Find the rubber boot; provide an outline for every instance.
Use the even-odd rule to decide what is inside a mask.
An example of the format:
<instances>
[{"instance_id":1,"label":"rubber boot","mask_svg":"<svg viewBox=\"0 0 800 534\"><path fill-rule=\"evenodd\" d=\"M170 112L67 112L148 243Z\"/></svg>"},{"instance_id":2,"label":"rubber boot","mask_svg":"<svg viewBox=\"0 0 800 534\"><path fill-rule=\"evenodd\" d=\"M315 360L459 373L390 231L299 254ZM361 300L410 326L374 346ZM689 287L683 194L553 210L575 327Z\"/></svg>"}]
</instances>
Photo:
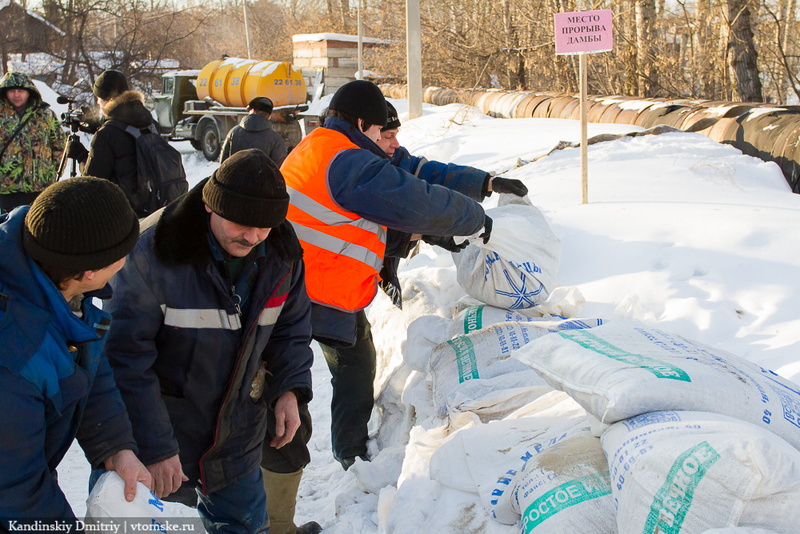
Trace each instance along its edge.
<instances>
[{"instance_id":1,"label":"rubber boot","mask_svg":"<svg viewBox=\"0 0 800 534\"><path fill-rule=\"evenodd\" d=\"M296 534L297 530L294 520L297 494L303 470L301 469L292 473L278 473L266 470L262 468L263 482L267 498L267 508L270 534Z\"/></svg>"}]
</instances>

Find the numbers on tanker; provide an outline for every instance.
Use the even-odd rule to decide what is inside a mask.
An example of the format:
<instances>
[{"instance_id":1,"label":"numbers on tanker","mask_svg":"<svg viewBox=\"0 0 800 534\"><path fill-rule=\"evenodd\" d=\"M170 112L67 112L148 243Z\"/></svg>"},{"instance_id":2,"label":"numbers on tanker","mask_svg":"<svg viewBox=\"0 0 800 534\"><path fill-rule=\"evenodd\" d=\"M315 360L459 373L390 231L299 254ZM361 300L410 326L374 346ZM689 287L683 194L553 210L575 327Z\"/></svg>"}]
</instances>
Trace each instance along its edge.
<instances>
[{"instance_id":1,"label":"numbers on tanker","mask_svg":"<svg viewBox=\"0 0 800 534\"><path fill-rule=\"evenodd\" d=\"M198 81L198 86L201 87L206 87L208 84L208 79L206 78L200 78Z\"/></svg>"},{"instance_id":2,"label":"numbers on tanker","mask_svg":"<svg viewBox=\"0 0 800 534\"><path fill-rule=\"evenodd\" d=\"M302 80L298 79L275 79L273 84L276 85L302 85Z\"/></svg>"},{"instance_id":3,"label":"numbers on tanker","mask_svg":"<svg viewBox=\"0 0 800 534\"><path fill-rule=\"evenodd\" d=\"M298 86L303 84L302 79L273 79L273 85L293 85ZM208 87L208 78L200 78L198 81L198 87ZM241 81L241 77L232 77L230 84L233 86L240 85ZM224 80L220 79L215 79L213 83L213 87L220 87L224 85Z\"/></svg>"}]
</instances>

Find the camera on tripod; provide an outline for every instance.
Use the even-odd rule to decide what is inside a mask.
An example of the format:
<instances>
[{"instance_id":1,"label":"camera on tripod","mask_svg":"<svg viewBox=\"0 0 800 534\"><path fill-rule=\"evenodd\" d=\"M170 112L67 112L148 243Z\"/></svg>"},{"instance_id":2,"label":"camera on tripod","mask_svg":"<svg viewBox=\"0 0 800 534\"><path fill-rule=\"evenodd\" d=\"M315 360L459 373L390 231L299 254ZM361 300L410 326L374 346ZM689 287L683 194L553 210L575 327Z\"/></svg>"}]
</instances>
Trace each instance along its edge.
<instances>
[{"instance_id":1,"label":"camera on tripod","mask_svg":"<svg viewBox=\"0 0 800 534\"><path fill-rule=\"evenodd\" d=\"M85 122L83 110L79 107L77 109L72 106L77 103L76 101L60 95L57 99L58 104L67 104L68 108L67 111L61 114L61 120L62 124L68 127L73 133L85 128Z\"/></svg>"},{"instance_id":2,"label":"camera on tripod","mask_svg":"<svg viewBox=\"0 0 800 534\"><path fill-rule=\"evenodd\" d=\"M60 104L68 104L68 110L61 114L61 123L71 129L66 148L60 160L57 172L59 177L63 175L68 159L72 159L72 165L70 174L71 178L77 175L77 162L75 158L81 156L69 155L74 145L86 152L79 140L78 131L88 132L90 130L85 123L83 110L80 108L74 108L73 105L77 102L64 96L59 96L56 101Z\"/></svg>"}]
</instances>

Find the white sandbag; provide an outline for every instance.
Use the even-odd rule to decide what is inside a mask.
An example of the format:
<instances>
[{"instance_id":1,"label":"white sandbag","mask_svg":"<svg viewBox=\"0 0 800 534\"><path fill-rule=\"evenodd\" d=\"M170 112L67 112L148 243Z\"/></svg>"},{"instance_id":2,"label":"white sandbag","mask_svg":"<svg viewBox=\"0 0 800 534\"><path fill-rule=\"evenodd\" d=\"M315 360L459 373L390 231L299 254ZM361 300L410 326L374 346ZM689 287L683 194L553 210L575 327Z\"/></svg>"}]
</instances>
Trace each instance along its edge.
<instances>
[{"instance_id":1,"label":"white sandbag","mask_svg":"<svg viewBox=\"0 0 800 534\"><path fill-rule=\"evenodd\" d=\"M91 524L107 523L122 518L136 518L143 526L164 525L167 519L164 502L159 499L142 483L138 481L135 498L132 502L127 502L124 493L125 482L115 471L108 471L99 478L87 500L86 523Z\"/></svg>"},{"instance_id":2,"label":"white sandbag","mask_svg":"<svg viewBox=\"0 0 800 534\"><path fill-rule=\"evenodd\" d=\"M532 456L527 462L522 472L517 475L511 494L512 510L521 514L521 533L558 533L579 532L583 534L611 534L617 532L614 505L612 500L608 466L598 438L592 436L587 427L580 432L568 437Z\"/></svg>"},{"instance_id":3,"label":"white sandbag","mask_svg":"<svg viewBox=\"0 0 800 534\"><path fill-rule=\"evenodd\" d=\"M476 380L493 378L502 375L517 373L530 370L529 366L509 357L511 353L536 338L561 329L584 328L597 324L602 321L589 319L585 320L542 318L531 318L530 322L511 322L499 323L463 336L458 336L439 345L432 351L430 367L434 404L440 417L446 415L448 404L464 383ZM540 394L550 390L546 383L535 375L515 377L516 382L510 383L504 387L514 387L537 386L541 388Z\"/></svg>"},{"instance_id":4,"label":"white sandbag","mask_svg":"<svg viewBox=\"0 0 800 534\"><path fill-rule=\"evenodd\" d=\"M617 507L617 519L619 532L693 534L715 528L737 527L762 528L785 534L797 532L800 517L800 452L771 432L734 418L711 413L670 411L649 413L614 424L604 433L601 441L610 465L613 496Z\"/></svg>"},{"instance_id":5,"label":"white sandbag","mask_svg":"<svg viewBox=\"0 0 800 534\"><path fill-rule=\"evenodd\" d=\"M552 231L540 210L532 205L527 198L505 199L512 195L501 195L501 202L513 202L486 211L493 221L491 236L487 244L478 239L472 240L466 250L452 254L456 267L458 284L471 296L490 305L508 309L519 309L530 308L545 301L555 287L560 261L560 240Z\"/></svg>"},{"instance_id":6,"label":"white sandbag","mask_svg":"<svg viewBox=\"0 0 800 534\"><path fill-rule=\"evenodd\" d=\"M529 458L564 439L589 430L585 417L585 410L563 392L551 391L505 419L462 429L437 449L431 458L430 467L430 478L448 487L478 494L486 510L492 517L505 524L520 523L520 513L512 509L510 497L502 498L510 489L515 475L522 470Z\"/></svg>"},{"instance_id":7,"label":"white sandbag","mask_svg":"<svg viewBox=\"0 0 800 534\"><path fill-rule=\"evenodd\" d=\"M525 310L508 310L487 305L466 307L455 316L450 329L450 338L471 333L502 322L530 322L535 324L540 323L546 327L558 324L557 329L586 328L596 327L603 324L603 319L567 319L561 316L554 316L544 317L540 314L533 314L539 307ZM561 321L556 324L552 321Z\"/></svg>"},{"instance_id":8,"label":"white sandbag","mask_svg":"<svg viewBox=\"0 0 800 534\"><path fill-rule=\"evenodd\" d=\"M637 322L617 320L593 329L564 331L542 337L512 353L514 357L530 365L553 387L567 392L589 412L604 423L611 423L649 412L667 410L707 411L730 416L768 429L783 438L795 447L800 448L800 386L737 356Z\"/></svg>"},{"instance_id":9,"label":"white sandbag","mask_svg":"<svg viewBox=\"0 0 800 534\"><path fill-rule=\"evenodd\" d=\"M492 378L484 379L470 380L459 385L446 400L446 410L452 421L455 414L464 413L472 413L478 416L482 423L501 419L513 412L535 400L544 394L555 391L539 377L531 368L523 371L500 375Z\"/></svg>"}]
</instances>

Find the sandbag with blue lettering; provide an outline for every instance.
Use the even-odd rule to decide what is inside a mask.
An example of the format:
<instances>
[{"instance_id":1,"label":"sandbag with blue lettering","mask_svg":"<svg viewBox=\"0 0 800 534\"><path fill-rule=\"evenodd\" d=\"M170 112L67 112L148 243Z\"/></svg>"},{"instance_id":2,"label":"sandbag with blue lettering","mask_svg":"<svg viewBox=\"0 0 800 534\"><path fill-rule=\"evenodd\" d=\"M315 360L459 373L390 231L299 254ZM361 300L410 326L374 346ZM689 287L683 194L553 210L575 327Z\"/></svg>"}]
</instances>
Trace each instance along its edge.
<instances>
[{"instance_id":1,"label":"sandbag with blue lettering","mask_svg":"<svg viewBox=\"0 0 800 534\"><path fill-rule=\"evenodd\" d=\"M549 333L564 330L591 328L603 323L601 319L567 319L552 317L530 317L521 322L502 322L483 328L483 308L468 308L458 322L470 329L470 333L457 336L435 347L431 355L430 370L432 378L433 399L438 415L443 416L452 411L470 411L484 417L497 418L529 402L552 389L524 363L510 357L512 353L534 340Z\"/></svg>"},{"instance_id":2,"label":"sandbag with blue lettering","mask_svg":"<svg viewBox=\"0 0 800 534\"><path fill-rule=\"evenodd\" d=\"M767 430L730 417L705 412L661 411L646 414L613 424L602 436L601 443L609 461L612 492L617 509L617 524L620 533L634 532L646 534L692 534L725 527L747 527L787 534L797 532L800 518L800 453L784 440Z\"/></svg>"},{"instance_id":3,"label":"sandbag with blue lettering","mask_svg":"<svg viewBox=\"0 0 800 534\"><path fill-rule=\"evenodd\" d=\"M666 410L706 411L737 418L768 429L800 450L800 385L793 382L738 356L638 322L622 320L615 320L597 328L563 331L538 338L511 355L529 365L553 387L566 392L602 423L609 424L645 413Z\"/></svg>"},{"instance_id":4,"label":"sandbag with blue lettering","mask_svg":"<svg viewBox=\"0 0 800 534\"><path fill-rule=\"evenodd\" d=\"M451 254L456 266L458 283L469 295L487 304L506 309L527 309L544 302L555 288L560 261L561 247L560 239L555 235L541 211L530 203L528 198L505 194L500 197L500 206L486 211L493 221L491 237L487 243L480 239L471 239L469 246L463 252Z\"/></svg>"}]
</instances>

